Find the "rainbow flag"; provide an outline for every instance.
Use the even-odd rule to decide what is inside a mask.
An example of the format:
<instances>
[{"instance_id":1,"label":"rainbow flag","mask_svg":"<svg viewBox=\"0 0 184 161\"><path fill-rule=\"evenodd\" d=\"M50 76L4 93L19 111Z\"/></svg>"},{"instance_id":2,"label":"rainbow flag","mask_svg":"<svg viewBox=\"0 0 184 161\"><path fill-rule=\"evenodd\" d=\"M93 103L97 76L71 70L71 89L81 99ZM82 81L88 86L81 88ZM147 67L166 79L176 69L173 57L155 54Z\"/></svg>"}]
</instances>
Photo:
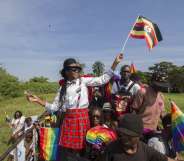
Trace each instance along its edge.
<instances>
[{"instance_id":1,"label":"rainbow flag","mask_svg":"<svg viewBox=\"0 0 184 161\"><path fill-rule=\"evenodd\" d=\"M173 145L176 151L179 152L184 150L184 114L182 112L172 100L171 103L171 110L172 126L172 133Z\"/></svg>"},{"instance_id":2,"label":"rainbow flag","mask_svg":"<svg viewBox=\"0 0 184 161\"><path fill-rule=\"evenodd\" d=\"M57 159L58 142L59 138L59 128L40 128L39 135L40 133L39 144L39 148L40 158L47 161L53 161Z\"/></svg>"},{"instance_id":3,"label":"rainbow flag","mask_svg":"<svg viewBox=\"0 0 184 161\"><path fill-rule=\"evenodd\" d=\"M106 145L111 142L117 139L117 135L116 134L112 129L101 126L98 126L94 127L88 130L87 135L86 133L86 138L87 142L91 143L92 144L100 145L104 144Z\"/></svg>"},{"instance_id":4,"label":"rainbow flag","mask_svg":"<svg viewBox=\"0 0 184 161\"><path fill-rule=\"evenodd\" d=\"M137 71L135 65L132 63L131 62L130 69L131 74L138 72Z\"/></svg>"},{"instance_id":5,"label":"rainbow flag","mask_svg":"<svg viewBox=\"0 0 184 161\"><path fill-rule=\"evenodd\" d=\"M130 32L130 36L133 38L140 39L145 39L147 44L148 48L151 49L158 44L158 42L162 40L162 36L158 27L157 24L154 23L150 20L142 16L139 16L136 20L135 24Z\"/></svg>"}]
</instances>

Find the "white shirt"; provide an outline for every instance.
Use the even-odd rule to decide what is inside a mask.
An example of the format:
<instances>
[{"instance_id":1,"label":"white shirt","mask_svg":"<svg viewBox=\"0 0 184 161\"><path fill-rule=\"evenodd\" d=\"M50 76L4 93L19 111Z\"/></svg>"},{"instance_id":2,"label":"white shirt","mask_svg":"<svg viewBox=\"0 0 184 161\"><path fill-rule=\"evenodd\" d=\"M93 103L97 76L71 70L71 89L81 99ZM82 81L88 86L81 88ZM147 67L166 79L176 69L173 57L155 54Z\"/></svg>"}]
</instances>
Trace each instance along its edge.
<instances>
[{"instance_id":1,"label":"white shirt","mask_svg":"<svg viewBox=\"0 0 184 161\"><path fill-rule=\"evenodd\" d=\"M157 151L161 153L166 155L166 149L163 141L160 141L158 137L152 137L152 138L148 140L148 144L146 144L150 147L151 147Z\"/></svg>"},{"instance_id":2,"label":"white shirt","mask_svg":"<svg viewBox=\"0 0 184 161\"><path fill-rule=\"evenodd\" d=\"M133 82L133 81L130 80L130 81L127 86L125 86L119 83L121 82L119 81L116 83L116 82L113 83L112 90L112 94L116 94L118 91L118 89L117 84L118 82L118 84L121 90L122 87L126 89L127 91L128 89ZM142 89L141 88L136 82L132 87L129 92L130 92L132 96L136 94L138 91L138 90Z\"/></svg>"},{"instance_id":3,"label":"white shirt","mask_svg":"<svg viewBox=\"0 0 184 161\"><path fill-rule=\"evenodd\" d=\"M24 127L25 118L26 117L22 116L21 117L17 119L13 119L11 123L12 128L13 132L14 135L17 131L18 131Z\"/></svg>"},{"instance_id":4,"label":"white shirt","mask_svg":"<svg viewBox=\"0 0 184 161\"><path fill-rule=\"evenodd\" d=\"M63 112L64 111L67 109L80 109L87 108L89 104L88 97L88 90L87 86L98 86L106 83L110 80L113 75L114 74L112 70L109 70L109 71L103 74L102 76L98 77L82 77L75 80L74 79L75 83L68 85L67 86L65 98L65 101L62 107ZM52 104L51 104L47 102L46 103L45 107L47 111L51 112L51 113L59 110L59 105L60 107L59 100L60 93L61 87L58 91L56 96ZM80 94L79 107L76 107L78 103L78 99ZM81 80L81 86L80 83L80 78ZM68 82L70 83L69 80Z\"/></svg>"}]
</instances>

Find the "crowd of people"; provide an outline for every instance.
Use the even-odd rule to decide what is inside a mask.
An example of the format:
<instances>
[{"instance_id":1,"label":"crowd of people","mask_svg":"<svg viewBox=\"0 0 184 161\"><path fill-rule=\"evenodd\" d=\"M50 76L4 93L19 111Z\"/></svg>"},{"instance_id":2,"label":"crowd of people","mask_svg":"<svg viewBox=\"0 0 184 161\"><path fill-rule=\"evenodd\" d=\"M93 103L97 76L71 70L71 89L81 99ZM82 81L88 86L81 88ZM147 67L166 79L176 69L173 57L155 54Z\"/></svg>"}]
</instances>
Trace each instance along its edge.
<instances>
[{"instance_id":1,"label":"crowd of people","mask_svg":"<svg viewBox=\"0 0 184 161\"><path fill-rule=\"evenodd\" d=\"M26 95L29 101L43 106L47 112L45 118L44 122L41 126L54 128L58 126L61 130L59 138L59 143L58 160L72 160L80 161L84 160L93 161L124 161L128 160L132 161L136 160L147 161L160 160L158 161L175 160L177 155L172 145L171 120L171 115L166 113L164 107L164 98L162 94L159 90L161 85L159 81L155 79L155 74L151 79L149 84L143 84L138 76L132 76L130 70L130 66L126 65L122 66L120 70L120 76L115 75L114 71L116 67L121 61L123 59L123 55L119 54L115 59L110 69L101 76L99 77L83 76L79 75L82 69L79 63L73 58L66 59L60 72L63 79L60 83L61 87L59 89L53 102L54 103L49 103L35 95L28 93ZM117 136L117 140L104 145L103 148L92 145L86 141L86 134L89 129L100 126L113 130ZM20 132L23 128L25 131L24 122L26 122L26 127L30 128L32 123L31 119L23 117L21 111L16 112L11 124L13 130L13 134L9 142L22 134ZM27 134L25 145L31 150L31 139L33 138L33 134ZM31 152L27 150L26 156L34 155L33 150ZM106 90L106 86L112 86L112 89L110 93ZM35 160L33 156L31 160Z\"/></svg>"}]
</instances>

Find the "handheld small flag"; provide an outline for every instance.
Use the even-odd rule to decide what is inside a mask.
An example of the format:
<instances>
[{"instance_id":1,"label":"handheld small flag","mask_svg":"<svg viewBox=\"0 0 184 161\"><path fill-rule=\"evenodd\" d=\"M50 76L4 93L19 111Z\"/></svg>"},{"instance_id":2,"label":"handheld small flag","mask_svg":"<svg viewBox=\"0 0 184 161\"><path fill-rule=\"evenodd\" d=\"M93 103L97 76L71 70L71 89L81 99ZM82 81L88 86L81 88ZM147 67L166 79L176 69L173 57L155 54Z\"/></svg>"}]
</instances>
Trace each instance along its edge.
<instances>
[{"instance_id":1,"label":"handheld small flag","mask_svg":"<svg viewBox=\"0 0 184 161\"><path fill-rule=\"evenodd\" d=\"M154 23L148 19L142 16L138 16L137 20L136 20L135 24L130 32L130 36L133 38L141 39L145 39L147 44L148 48L151 49L158 44L158 42L162 40L162 36L158 27L157 24Z\"/></svg>"},{"instance_id":2,"label":"handheld small flag","mask_svg":"<svg viewBox=\"0 0 184 161\"><path fill-rule=\"evenodd\" d=\"M46 161L51 161L52 159L52 161L57 159L58 144L59 136L59 128L40 128L40 139L39 137L40 143L39 141L40 158Z\"/></svg>"},{"instance_id":3,"label":"handheld small flag","mask_svg":"<svg viewBox=\"0 0 184 161\"><path fill-rule=\"evenodd\" d=\"M130 69L130 73L132 74L137 72L135 65L132 63L131 62Z\"/></svg>"},{"instance_id":4,"label":"handheld small flag","mask_svg":"<svg viewBox=\"0 0 184 161\"><path fill-rule=\"evenodd\" d=\"M172 126L172 133L173 145L175 149L177 152L184 151L184 114L182 112L172 100L171 103L171 110Z\"/></svg>"}]
</instances>

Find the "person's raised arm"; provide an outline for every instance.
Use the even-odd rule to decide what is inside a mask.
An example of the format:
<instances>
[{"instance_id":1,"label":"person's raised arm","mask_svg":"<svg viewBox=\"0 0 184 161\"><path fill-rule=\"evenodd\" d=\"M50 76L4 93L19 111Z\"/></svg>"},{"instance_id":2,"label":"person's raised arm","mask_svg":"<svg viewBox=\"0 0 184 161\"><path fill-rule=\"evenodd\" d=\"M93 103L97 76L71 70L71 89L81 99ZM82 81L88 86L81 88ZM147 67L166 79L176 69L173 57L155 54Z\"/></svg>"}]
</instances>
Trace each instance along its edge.
<instances>
[{"instance_id":1,"label":"person's raised arm","mask_svg":"<svg viewBox=\"0 0 184 161\"><path fill-rule=\"evenodd\" d=\"M117 55L111 67L112 70L114 71L119 63L120 63L123 58L123 54L121 53Z\"/></svg>"},{"instance_id":2,"label":"person's raised arm","mask_svg":"<svg viewBox=\"0 0 184 161\"><path fill-rule=\"evenodd\" d=\"M123 54L121 53L119 54L118 54L112 64L111 69L106 72L102 75L98 77L92 77L84 78L83 81L87 86L97 86L102 85L106 83L111 79L114 74L114 71L117 66L123 58Z\"/></svg>"}]
</instances>

